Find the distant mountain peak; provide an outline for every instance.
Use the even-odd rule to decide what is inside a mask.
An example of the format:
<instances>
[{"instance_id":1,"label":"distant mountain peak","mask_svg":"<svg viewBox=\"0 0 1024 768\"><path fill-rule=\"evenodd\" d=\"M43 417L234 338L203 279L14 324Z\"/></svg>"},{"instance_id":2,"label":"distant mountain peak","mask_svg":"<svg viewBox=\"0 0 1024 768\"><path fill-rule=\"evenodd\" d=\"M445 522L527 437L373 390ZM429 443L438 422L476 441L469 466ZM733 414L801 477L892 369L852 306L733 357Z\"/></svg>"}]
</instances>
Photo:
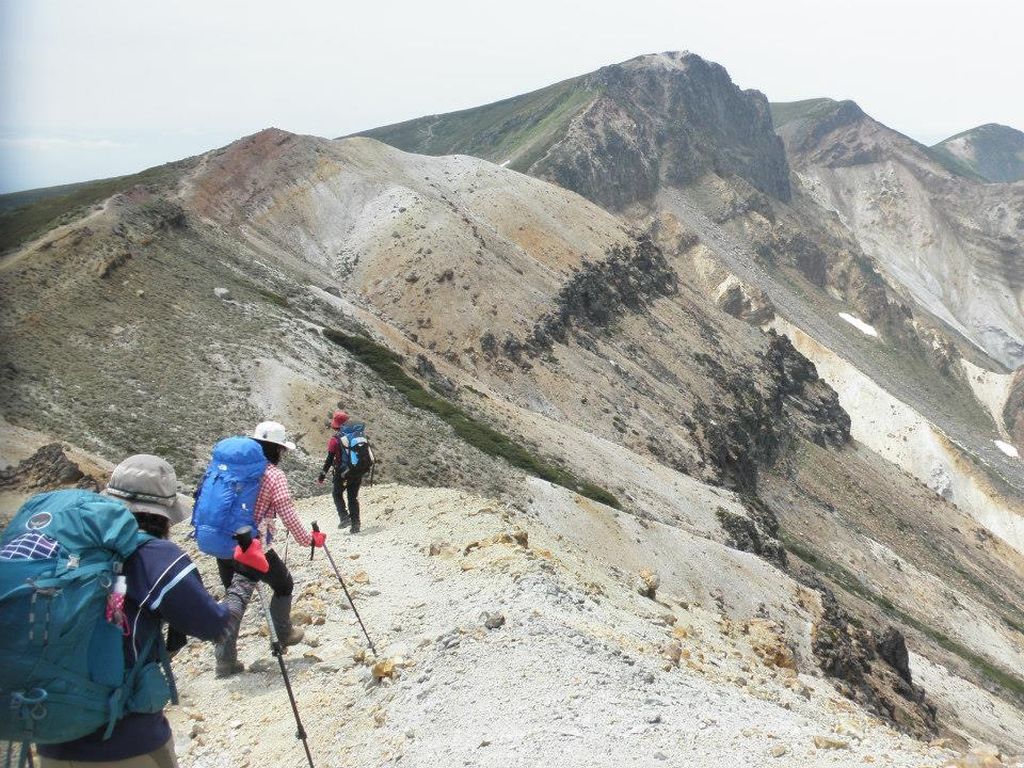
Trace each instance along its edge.
<instances>
[{"instance_id":1,"label":"distant mountain peak","mask_svg":"<svg viewBox=\"0 0 1024 768\"><path fill-rule=\"evenodd\" d=\"M424 154L471 154L550 181L577 192L607 208L619 210L652 199L663 186L684 186L709 173L742 178L759 190L782 200L790 199L789 174L782 143L772 129L767 99L760 92L738 89L724 68L686 50L642 55L527 94L456 113L425 117L368 131L363 134L408 151Z\"/></svg>"},{"instance_id":2,"label":"distant mountain peak","mask_svg":"<svg viewBox=\"0 0 1024 768\"><path fill-rule=\"evenodd\" d=\"M1014 182L1024 180L1024 132L1002 124L988 123L952 136L931 148L934 155L948 167L952 165L954 170L962 168L988 182Z\"/></svg>"},{"instance_id":3,"label":"distant mountain peak","mask_svg":"<svg viewBox=\"0 0 1024 768\"><path fill-rule=\"evenodd\" d=\"M674 70L685 71L695 62L706 62L700 56L689 51L669 51L665 52L641 55L618 64L609 65L614 68L652 70Z\"/></svg>"}]
</instances>

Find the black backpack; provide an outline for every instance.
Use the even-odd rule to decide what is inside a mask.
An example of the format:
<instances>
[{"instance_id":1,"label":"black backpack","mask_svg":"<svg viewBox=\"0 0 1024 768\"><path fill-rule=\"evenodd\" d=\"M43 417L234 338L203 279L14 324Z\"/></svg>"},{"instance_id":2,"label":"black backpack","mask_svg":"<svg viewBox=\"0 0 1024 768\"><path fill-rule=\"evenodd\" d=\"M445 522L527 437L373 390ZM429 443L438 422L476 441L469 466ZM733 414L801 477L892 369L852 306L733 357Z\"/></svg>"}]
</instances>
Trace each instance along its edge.
<instances>
[{"instance_id":1,"label":"black backpack","mask_svg":"<svg viewBox=\"0 0 1024 768\"><path fill-rule=\"evenodd\" d=\"M371 446L368 439L365 435L365 424L358 423L344 426L337 434L338 444L338 452L335 459L335 471L347 479L359 479L372 472L375 460Z\"/></svg>"}]
</instances>

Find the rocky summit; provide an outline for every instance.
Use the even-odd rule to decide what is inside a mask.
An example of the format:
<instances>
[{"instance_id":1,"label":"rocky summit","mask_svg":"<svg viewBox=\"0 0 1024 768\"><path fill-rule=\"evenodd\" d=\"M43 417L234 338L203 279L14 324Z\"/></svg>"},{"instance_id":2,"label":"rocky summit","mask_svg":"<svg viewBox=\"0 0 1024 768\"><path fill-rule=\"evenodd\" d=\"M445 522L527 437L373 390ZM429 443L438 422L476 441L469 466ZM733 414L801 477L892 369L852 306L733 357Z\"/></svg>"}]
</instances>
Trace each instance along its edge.
<instances>
[{"instance_id":1,"label":"rocky summit","mask_svg":"<svg viewBox=\"0 0 1024 768\"><path fill-rule=\"evenodd\" d=\"M735 86L724 68L687 52L641 56L516 98L331 140L269 128L199 156L132 176L0 199L0 375L3 440L0 509L6 517L30 494L55 487L98 487L123 456L142 451L167 457L190 492L216 440L270 418L284 423L298 447L282 462L306 522L330 520L333 506L315 481L329 435L324 418L341 406L367 424L379 461L376 486L365 488L362 533L328 539L379 652L368 651L331 571L290 547L305 638L286 658L322 764L812 765L1014 765L1024 750L1024 271L1021 184L966 168L871 119L854 102L817 99L781 105ZM240 640L246 672L228 683L214 678L212 649L194 642L176 657L184 704L174 711L175 745L183 764L213 768L257 759L228 750L261 729L259 761L303 765L284 692L252 611ZM218 583L209 559L193 552L209 586Z\"/></svg>"}]
</instances>

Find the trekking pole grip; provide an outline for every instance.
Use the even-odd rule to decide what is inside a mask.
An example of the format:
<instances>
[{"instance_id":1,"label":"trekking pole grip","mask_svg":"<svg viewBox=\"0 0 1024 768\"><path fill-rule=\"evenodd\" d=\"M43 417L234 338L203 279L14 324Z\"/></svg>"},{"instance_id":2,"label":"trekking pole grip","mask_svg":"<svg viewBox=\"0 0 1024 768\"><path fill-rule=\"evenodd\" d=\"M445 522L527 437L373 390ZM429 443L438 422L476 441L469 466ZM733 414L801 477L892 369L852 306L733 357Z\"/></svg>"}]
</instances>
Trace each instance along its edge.
<instances>
[{"instance_id":1,"label":"trekking pole grip","mask_svg":"<svg viewBox=\"0 0 1024 768\"><path fill-rule=\"evenodd\" d=\"M315 544L311 538L310 549L310 561L314 560ZM314 533L319 533L320 531L317 521L313 521L311 528Z\"/></svg>"}]
</instances>

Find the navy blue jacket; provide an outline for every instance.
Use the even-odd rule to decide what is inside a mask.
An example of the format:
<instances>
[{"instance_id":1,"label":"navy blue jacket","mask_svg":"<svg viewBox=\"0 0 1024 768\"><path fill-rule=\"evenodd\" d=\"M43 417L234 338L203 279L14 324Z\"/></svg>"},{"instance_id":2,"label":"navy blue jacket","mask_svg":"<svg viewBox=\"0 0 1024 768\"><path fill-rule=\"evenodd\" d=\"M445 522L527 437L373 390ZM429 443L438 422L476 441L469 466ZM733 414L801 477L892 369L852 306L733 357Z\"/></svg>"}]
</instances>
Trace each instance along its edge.
<instances>
[{"instance_id":1,"label":"navy blue jacket","mask_svg":"<svg viewBox=\"0 0 1024 768\"><path fill-rule=\"evenodd\" d=\"M127 586L125 608L132 632L125 640L126 666L134 666L140 649L153 634L162 632L162 622L167 622L174 631L205 640L218 640L227 629L229 612L208 593L193 562L175 543L156 538L145 543L124 563ZM123 760L145 754L159 748L171 738L171 727L163 713L127 714L115 727L109 740L102 739L105 728L78 739L60 744L38 745L39 754L52 759L91 762ZM156 660L158 652L154 649L151 660Z\"/></svg>"}]
</instances>

